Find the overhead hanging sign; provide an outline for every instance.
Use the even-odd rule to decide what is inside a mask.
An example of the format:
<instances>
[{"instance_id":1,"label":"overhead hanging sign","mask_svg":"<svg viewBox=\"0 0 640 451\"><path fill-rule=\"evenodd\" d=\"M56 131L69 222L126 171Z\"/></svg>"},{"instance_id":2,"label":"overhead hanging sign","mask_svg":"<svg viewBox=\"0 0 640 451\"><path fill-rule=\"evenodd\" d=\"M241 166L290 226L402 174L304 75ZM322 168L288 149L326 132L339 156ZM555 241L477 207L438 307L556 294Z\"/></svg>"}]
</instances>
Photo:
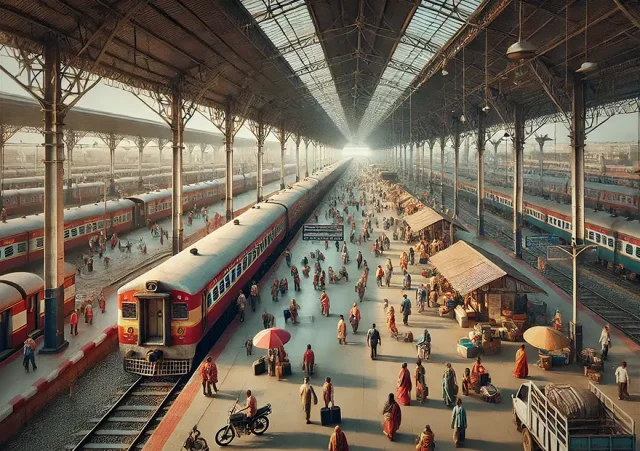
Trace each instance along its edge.
<instances>
[{"instance_id":1,"label":"overhead hanging sign","mask_svg":"<svg viewBox=\"0 0 640 451\"><path fill-rule=\"evenodd\" d=\"M340 224L328 224L323 225L315 224L310 224L308 225L303 225L303 230L302 237L304 241L344 241L344 225Z\"/></svg>"},{"instance_id":2,"label":"overhead hanging sign","mask_svg":"<svg viewBox=\"0 0 640 451\"><path fill-rule=\"evenodd\" d=\"M523 238L524 244L526 248L536 247L540 247L555 246L559 245L559 237L555 235L536 235L534 236L527 236Z\"/></svg>"}]
</instances>

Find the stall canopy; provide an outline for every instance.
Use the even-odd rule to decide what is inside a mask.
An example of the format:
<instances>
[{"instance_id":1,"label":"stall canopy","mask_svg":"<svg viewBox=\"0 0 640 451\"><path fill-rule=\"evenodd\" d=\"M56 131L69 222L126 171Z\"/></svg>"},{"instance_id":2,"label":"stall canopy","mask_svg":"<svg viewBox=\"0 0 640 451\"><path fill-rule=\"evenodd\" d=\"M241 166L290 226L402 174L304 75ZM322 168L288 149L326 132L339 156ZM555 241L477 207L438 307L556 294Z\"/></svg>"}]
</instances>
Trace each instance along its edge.
<instances>
[{"instance_id":1,"label":"stall canopy","mask_svg":"<svg viewBox=\"0 0 640 451\"><path fill-rule=\"evenodd\" d=\"M444 220L444 221L449 223L453 222L455 226L462 230L468 231L460 222L453 218L443 215L428 207L426 207L411 215L404 218L404 219L411 228L412 233L417 233L430 226Z\"/></svg>"},{"instance_id":2,"label":"stall canopy","mask_svg":"<svg viewBox=\"0 0 640 451\"><path fill-rule=\"evenodd\" d=\"M398 200L398 205L401 205L410 200L415 200L415 197L411 194L406 192L400 196Z\"/></svg>"},{"instance_id":3,"label":"stall canopy","mask_svg":"<svg viewBox=\"0 0 640 451\"><path fill-rule=\"evenodd\" d=\"M430 261L449 282L454 289L462 296L467 294L501 278L506 277L513 279L518 286L518 292L536 292L545 293L538 285L496 256L476 246L465 241L459 241L448 248L430 257Z\"/></svg>"}]
</instances>

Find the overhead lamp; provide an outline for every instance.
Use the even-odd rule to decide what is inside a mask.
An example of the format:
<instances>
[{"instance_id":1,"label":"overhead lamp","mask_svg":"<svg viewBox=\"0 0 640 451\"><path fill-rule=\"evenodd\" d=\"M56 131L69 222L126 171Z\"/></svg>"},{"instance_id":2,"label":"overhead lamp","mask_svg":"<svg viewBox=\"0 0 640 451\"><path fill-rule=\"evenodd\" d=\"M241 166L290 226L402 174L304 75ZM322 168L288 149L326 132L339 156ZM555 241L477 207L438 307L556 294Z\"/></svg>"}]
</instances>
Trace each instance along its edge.
<instances>
[{"instance_id":1,"label":"overhead lamp","mask_svg":"<svg viewBox=\"0 0 640 451\"><path fill-rule=\"evenodd\" d=\"M460 121L461 123L465 123L466 121L466 119L463 113L460 117Z\"/></svg>"},{"instance_id":2,"label":"overhead lamp","mask_svg":"<svg viewBox=\"0 0 640 451\"><path fill-rule=\"evenodd\" d=\"M506 132L505 132L503 136L503 138L509 138L510 136L510 134Z\"/></svg>"},{"instance_id":3,"label":"overhead lamp","mask_svg":"<svg viewBox=\"0 0 640 451\"><path fill-rule=\"evenodd\" d=\"M526 60L531 58L535 56L536 48L535 46L522 38L522 1L520 1L519 18L519 34L518 41L510 46L507 50L506 54L509 59L515 61Z\"/></svg>"},{"instance_id":4,"label":"overhead lamp","mask_svg":"<svg viewBox=\"0 0 640 451\"><path fill-rule=\"evenodd\" d=\"M445 76L449 75L448 74L448 70L447 72L446 67L447 66L443 67L442 71L442 75Z\"/></svg>"},{"instance_id":5,"label":"overhead lamp","mask_svg":"<svg viewBox=\"0 0 640 451\"><path fill-rule=\"evenodd\" d=\"M578 73L587 73L592 71L598 68L598 64L594 62L590 62L586 61L582 63L580 68L575 71Z\"/></svg>"},{"instance_id":6,"label":"overhead lamp","mask_svg":"<svg viewBox=\"0 0 640 451\"><path fill-rule=\"evenodd\" d=\"M490 111L490 109L489 105L485 105L482 109L482 111L486 113L486 112Z\"/></svg>"}]
</instances>

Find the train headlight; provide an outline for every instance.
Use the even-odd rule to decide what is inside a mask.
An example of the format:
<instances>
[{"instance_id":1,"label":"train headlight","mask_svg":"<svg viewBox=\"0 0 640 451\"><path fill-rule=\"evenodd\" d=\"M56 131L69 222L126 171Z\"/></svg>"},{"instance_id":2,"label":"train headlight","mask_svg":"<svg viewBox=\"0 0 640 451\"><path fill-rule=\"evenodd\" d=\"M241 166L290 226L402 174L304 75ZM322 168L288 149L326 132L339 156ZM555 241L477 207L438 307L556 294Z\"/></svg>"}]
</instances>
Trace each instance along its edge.
<instances>
[{"instance_id":1,"label":"train headlight","mask_svg":"<svg viewBox=\"0 0 640 451\"><path fill-rule=\"evenodd\" d=\"M132 327L128 327L127 329L127 333L129 334L133 334L134 332L134 328Z\"/></svg>"}]
</instances>

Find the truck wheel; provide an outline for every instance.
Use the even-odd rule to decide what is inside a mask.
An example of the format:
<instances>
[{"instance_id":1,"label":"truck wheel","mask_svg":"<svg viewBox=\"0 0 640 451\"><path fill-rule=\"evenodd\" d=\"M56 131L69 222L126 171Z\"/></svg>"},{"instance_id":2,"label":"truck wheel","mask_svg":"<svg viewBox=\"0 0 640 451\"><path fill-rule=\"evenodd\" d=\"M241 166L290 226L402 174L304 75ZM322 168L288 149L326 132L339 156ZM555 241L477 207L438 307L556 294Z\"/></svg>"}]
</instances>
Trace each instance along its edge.
<instances>
[{"instance_id":1,"label":"truck wheel","mask_svg":"<svg viewBox=\"0 0 640 451\"><path fill-rule=\"evenodd\" d=\"M526 451L536 451L538 448L533 439L528 429L524 428L523 427L522 434L522 438L523 450Z\"/></svg>"},{"instance_id":2,"label":"truck wheel","mask_svg":"<svg viewBox=\"0 0 640 451\"><path fill-rule=\"evenodd\" d=\"M518 432L522 432L522 425L516 413L516 412L514 408L512 411L513 416L513 420Z\"/></svg>"}]
</instances>

